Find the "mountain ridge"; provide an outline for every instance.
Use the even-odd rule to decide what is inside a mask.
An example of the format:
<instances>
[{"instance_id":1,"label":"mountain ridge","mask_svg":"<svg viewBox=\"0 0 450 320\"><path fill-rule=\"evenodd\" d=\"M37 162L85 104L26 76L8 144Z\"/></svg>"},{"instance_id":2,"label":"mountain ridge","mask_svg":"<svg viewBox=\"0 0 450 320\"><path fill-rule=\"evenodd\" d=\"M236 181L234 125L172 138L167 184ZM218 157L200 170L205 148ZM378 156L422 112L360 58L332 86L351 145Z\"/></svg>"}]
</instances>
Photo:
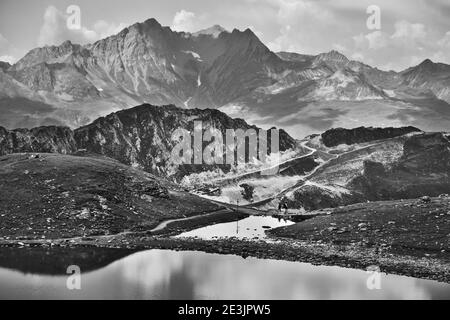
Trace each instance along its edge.
<instances>
[{"instance_id":1,"label":"mountain ridge","mask_svg":"<svg viewBox=\"0 0 450 320\"><path fill-rule=\"evenodd\" d=\"M339 126L350 117L364 125L376 125L381 121L361 116L374 102L385 125L418 125L428 130L442 130L450 121L450 112L440 105L450 103L450 66L427 61L401 72L383 71L360 62L351 60L336 50L316 55L305 55L287 52L274 53L249 29L242 31L234 29L230 32L217 25L198 33L176 32L152 19L133 24L114 35L83 46L67 41L58 46L49 46L33 49L13 65L0 68L5 74L5 87L11 87L17 81L30 93L20 93L14 96L44 103L54 109L45 114L25 112L23 116L33 119L32 123L38 125L44 119L54 125L64 124L72 128L80 127L104 115L144 103L159 105L173 104L185 108L218 108L232 116L232 110L242 110L248 113L250 122L265 127L286 127L298 137ZM12 128L25 121L5 115L0 118L0 125ZM0 101L0 109L11 109L15 102ZM298 120L294 125L284 119L290 114ZM319 115L328 118L327 122L315 124ZM359 103L356 110L342 103ZM0 96L7 94L0 88ZM339 102L330 107L330 102Z\"/></svg>"},{"instance_id":2,"label":"mountain ridge","mask_svg":"<svg viewBox=\"0 0 450 320\"><path fill-rule=\"evenodd\" d=\"M233 119L216 109L181 109L173 105L159 106L144 104L133 108L120 111L97 119L90 124L73 130L67 127L48 126L29 129L18 129L10 130L0 127L0 155L15 153L40 152L68 154L73 154L79 151L83 153L93 153L107 156L128 165L141 168L148 172L167 177L180 177L193 171L204 171L217 168L224 170L229 170L229 165L217 165L187 166L175 167L171 161L172 150L177 142L172 140L172 134L178 129L182 128L192 133L194 129L194 121L201 121L204 129L212 128L219 129L224 138L227 129L240 129L245 130L252 129L259 131L258 127L249 125L242 119ZM279 150L283 151L296 148L296 141L281 129L279 133ZM270 136L267 136L268 147L272 150Z\"/></svg>"}]
</instances>

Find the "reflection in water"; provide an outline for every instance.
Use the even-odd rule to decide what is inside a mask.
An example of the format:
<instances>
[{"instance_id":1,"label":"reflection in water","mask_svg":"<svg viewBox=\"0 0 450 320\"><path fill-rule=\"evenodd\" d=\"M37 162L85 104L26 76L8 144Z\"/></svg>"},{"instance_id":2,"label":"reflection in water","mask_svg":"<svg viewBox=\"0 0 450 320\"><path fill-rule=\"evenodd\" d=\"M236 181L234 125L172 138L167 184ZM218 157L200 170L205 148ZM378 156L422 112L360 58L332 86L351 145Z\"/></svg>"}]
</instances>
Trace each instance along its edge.
<instances>
[{"instance_id":1,"label":"reflection in water","mask_svg":"<svg viewBox=\"0 0 450 320\"><path fill-rule=\"evenodd\" d=\"M251 216L235 222L223 223L208 226L180 234L176 237L196 237L207 240L218 238L233 237L240 239L262 239L266 238L265 231L268 227L273 228L286 226L294 224L292 221L279 219L269 216Z\"/></svg>"},{"instance_id":2,"label":"reflection in water","mask_svg":"<svg viewBox=\"0 0 450 320\"><path fill-rule=\"evenodd\" d=\"M250 258L246 259L229 255L218 255L196 252L179 252L164 250L151 250L134 254L98 270L82 274L82 291L69 291L66 287L67 276L42 276L26 274L8 269L0 269L0 298L23 298L27 299L40 298L75 299L79 298L90 299L348 299L413 299L450 298L450 285L429 281L391 275L382 275L381 290L368 290L366 284L368 274L363 271L333 267L317 266L301 263Z\"/></svg>"}]
</instances>

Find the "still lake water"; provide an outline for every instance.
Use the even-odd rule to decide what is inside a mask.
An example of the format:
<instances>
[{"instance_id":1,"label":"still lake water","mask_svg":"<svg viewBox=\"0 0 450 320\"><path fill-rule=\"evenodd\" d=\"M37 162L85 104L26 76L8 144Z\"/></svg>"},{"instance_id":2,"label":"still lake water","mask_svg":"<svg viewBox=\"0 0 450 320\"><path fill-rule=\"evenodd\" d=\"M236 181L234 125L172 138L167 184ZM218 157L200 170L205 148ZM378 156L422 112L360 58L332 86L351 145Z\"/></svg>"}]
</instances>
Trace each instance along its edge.
<instances>
[{"instance_id":1,"label":"still lake water","mask_svg":"<svg viewBox=\"0 0 450 320\"><path fill-rule=\"evenodd\" d=\"M366 284L368 274L363 271L336 267L316 266L304 263L249 258L245 259L237 256L210 254L198 252L180 252L165 250L149 250L128 255L91 271L82 272L81 281L81 290L68 290L66 286L67 276L64 271L70 258L61 266L49 265L49 269L61 271L49 273L42 272L42 267L24 258L19 259L20 264L9 263L7 268L0 267L0 299L7 299L234 299L450 299L450 285L436 282L392 275L381 274L381 290L368 290ZM63 252L52 253L51 250L45 255L59 257ZM68 258L71 253L70 249L64 249Z\"/></svg>"},{"instance_id":2,"label":"still lake water","mask_svg":"<svg viewBox=\"0 0 450 320\"><path fill-rule=\"evenodd\" d=\"M266 240L267 238L265 232L267 229L287 226L294 224L292 221L280 219L269 216L250 216L235 222L221 223L200 228L180 234L175 237L197 237L206 240L210 240L218 238L228 238L233 237L239 239L245 239L252 240L250 239Z\"/></svg>"}]
</instances>

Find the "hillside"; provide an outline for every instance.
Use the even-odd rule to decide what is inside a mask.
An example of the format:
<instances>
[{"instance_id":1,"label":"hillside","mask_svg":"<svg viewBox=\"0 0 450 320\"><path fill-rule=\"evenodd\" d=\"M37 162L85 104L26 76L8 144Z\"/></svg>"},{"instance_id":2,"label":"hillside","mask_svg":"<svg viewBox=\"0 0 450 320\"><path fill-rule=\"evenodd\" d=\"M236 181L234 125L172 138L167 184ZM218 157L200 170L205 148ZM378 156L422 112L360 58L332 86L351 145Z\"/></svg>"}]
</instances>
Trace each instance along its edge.
<instances>
[{"instance_id":1,"label":"hillside","mask_svg":"<svg viewBox=\"0 0 450 320\"><path fill-rule=\"evenodd\" d=\"M193 135L194 129L194 121L202 121L202 134L209 129L218 129L226 142L226 129L243 130L254 129L256 133L261 129L250 125L242 119L234 119L217 110L211 109L183 109L172 106L155 106L146 104L137 107L121 111L98 119L86 126L73 130L66 127L47 126L30 129L18 129L10 130L0 127L0 155L24 152L44 152L68 154L81 150L107 156L121 162L167 178L180 179L184 176L193 173L219 169L228 173L232 166L228 164L218 165L177 165L172 162L172 149L179 142L172 140L172 134L179 129L185 129ZM280 128L279 133L279 151L284 152L294 151L297 147L296 141ZM269 133L266 140L268 155L272 150L271 135ZM204 150L209 143L204 142L202 146Z\"/></svg>"},{"instance_id":2,"label":"hillside","mask_svg":"<svg viewBox=\"0 0 450 320\"><path fill-rule=\"evenodd\" d=\"M0 237L8 239L10 237L22 237L33 239L50 239L66 237L114 234L129 230L150 230L163 220L201 214L217 210L219 206L208 201L192 195L171 184L142 171L129 167L109 158L98 156L75 156L39 153L25 153L4 156L0 157Z\"/></svg>"},{"instance_id":3,"label":"hillside","mask_svg":"<svg viewBox=\"0 0 450 320\"><path fill-rule=\"evenodd\" d=\"M353 203L371 201L415 198L423 196L437 196L450 192L450 158L448 152L450 148L450 142L446 133L424 133L418 132L413 128L404 128L403 135L371 141L370 137L375 138L374 130L368 130L367 136L361 135L357 136L359 143L349 141L355 132L363 132L361 127L352 132L343 135L341 130L332 130L325 133L321 136L313 136L306 145L317 149L323 154L330 154L332 158L325 162L314 172L288 190L277 196L278 201L285 198L290 208L303 208L307 210L339 206ZM329 144L334 147L326 147L324 141ZM385 129L385 134L392 130L390 129ZM272 206L276 204L274 199Z\"/></svg>"},{"instance_id":4,"label":"hillside","mask_svg":"<svg viewBox=\"0 0 450 320\"><path fill-rule=\"evenodd\" d=\"M178 129L185 129L193 135L194 129L194 121L201 121L203 132L210 128L220 130L225 144L226 138L226 129L234 130L241 129L245 131L249 129L260 130L255 126L251 126L242 119L233 119L218 110L210 109L181 109L174 106L163 106L159 107L148 105L143 105L134 108L118 112L95 121L89 125L75 130L75 139L79 148L92 152L106 155L125 163L133 166L137 165L146 171L165 176L174 176L178 178L190 173L207 171L218 168L224 171L230 171L230 165L185 165L175 168L171 160L172 150L177 142L172 140L172 134ZM296 148L296 142L282 128L279 132L279 150L283 151ZM268 152L271 150L270 134L267 138ZM204 149L208 143L203 143Z\"/></svg>"},{"instance_id":5,"label":"hillside","mask_svg":"<svg viewBox=\"0 0 450 320\"><path fill-rule=\"evenodd\" d=\"M395 254L404 256L427 257L442 259L447 264L450 260L448 249L450 245L450 213L448 209L450 204L449 196L423 201L419 199L376 202L358 204L327 210L327 215L313 218L291 226L271 230L270 234L277 237L320 243L326 246L331 245L342 245L349 254L353 254L363 249L368 257L373 256L373 258Z\"/></svg>"}]
</instances>

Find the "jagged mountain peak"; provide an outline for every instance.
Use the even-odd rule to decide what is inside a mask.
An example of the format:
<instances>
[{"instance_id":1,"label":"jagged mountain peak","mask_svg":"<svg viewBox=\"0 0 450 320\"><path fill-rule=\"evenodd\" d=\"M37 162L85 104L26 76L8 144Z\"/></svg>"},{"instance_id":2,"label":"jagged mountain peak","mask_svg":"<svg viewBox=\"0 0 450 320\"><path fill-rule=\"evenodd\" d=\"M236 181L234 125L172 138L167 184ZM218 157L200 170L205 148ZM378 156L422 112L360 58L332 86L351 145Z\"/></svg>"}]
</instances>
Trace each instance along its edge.
<instances>
[{"instance_id":1,"label":"jagged mountain peak","mask_svg":"<svg viewBox=\"0 0 450 320\"><path fill-rule=\"evenodd\" d=\"M432 72L450 71L450 66L442 63L436 63L429 59L425 59L422 63L417 66L417 68L419 68L422 70L424 70Z\"/></svg>"},{"instance_id":2,"label":"jagged mountain peak","mask_svg":"<svg viewBox=\"0 0 450 320\"><path fill-rule=\"evenodd\" d=\"M434 62L433 61L429 59L425 59L419 64L415 66L411 67L407 69L402 72L403 74L407 74L411 72L429 72L433 73L442 71L446 72L450 71L450 66L446 64L442 63Z\"/></svg>"},{"instance_id":3,"label":"jagged mountain peak","mask_svg":"<svg viewBox=\"0 0 450 320\"><path fill-rule=\"evenodd\" d=\"M40 48L36 48L27 53L24 57L14 64L11 68L14 71L20 70L40 64L44 63L54 63L61 62L60 58L61 59L74 52L78 52L82 49L82 45L74 44L72 42L67 40L58 46L53 45L51 46L45 46Z\"/></svg>"},{"instance_id":4,"label":"jagged mountain peak","mask_svg":"<svg viewBox=\"0 0 450 320\"><path fill-rule=\"evenodd\" d=\"M315 67L321 67L325 66L327 69L331 69L331 71L335 71L340 68L346 67L350 62L350 61L346 56L339 52L335 50L331 50L333 51L322 53L316 56L312 61L312 66Z\"/></svg>"},{"instance_id":5,"label":"jagged mountain peak","mask_svg":"<svg viewBox=\"0 0 450 320\"><path fill-rule=\"evenodd\" d=\"M140 34L146 34L150 32L159 31L163 30L164 29L170 29L169 27L165 27L160 24L155 18L149 18L143 22L139 22L132 25L124 30L119 35L122 33L123 36L126 36L130 31L134 31Z\"/></svg>"},{"instance_id":6,"label":"jagged mountain peak","mask_svg":"<svg viewBox=\"0 0 450 320\"><path fill-rule=\"evenodd\" d=\"M435 63L429 59L425 59L420 65L426 66L432 65Z\"/></svg>"},{"instance_id":7,"label":"jagged mountain peak","mask_svg":"<svg viewBox=\"0 0 450 320\"><path fill-rule=\"evenodd\" d=\"M239 29L235 28L234 28L232 32L232 34L237 34L242 35L253 36L257 37L256 36L253 31L249 28L247 28L243 31Z\"/></svg>"},{"instance_id":8,"label":"jagged mountain peak","mask_svg":"<svg viewBox=\"0 0 450 320\"><path fill-rule=\"evenodd\" d=\"M154 18L151 18L147 19L147 20L143 22L143 24L151 26L161 27L162 25Z\"/></svg>"},{"instance_id":9,"label":"jagged mountain peak","mask_svg":"<svg viewBox=\"0 0 450 320\"><path fill-rule=\"evenodd\" d=\"M227 30L218 24L195 33L173 31L152 18L142 22L136 23L111 36L91 44L82 46L66 41L60 45L34 49L12 67L0 66L5 84L0 90L0 95L10 96L9 89L22 85L34 94L28 93L27 97L40 96L39 100L61 109L50 113L58 122L73 127L78 127L106 114L146 102L159 105L173 104L190 108L219 108L231 106L242 106L259 115L267 110L297 109L299 103L338 101L387 100L392 97L420 96L425 89L430 90L441 100L450 101L449 83L450 79L450 66L426 60L419 65L401 73L381 71L359 62L351 61L341 52L334 50L316 55L306 55L289 52L273 53L250 28Z\"/></svg>"}]
</instances>

